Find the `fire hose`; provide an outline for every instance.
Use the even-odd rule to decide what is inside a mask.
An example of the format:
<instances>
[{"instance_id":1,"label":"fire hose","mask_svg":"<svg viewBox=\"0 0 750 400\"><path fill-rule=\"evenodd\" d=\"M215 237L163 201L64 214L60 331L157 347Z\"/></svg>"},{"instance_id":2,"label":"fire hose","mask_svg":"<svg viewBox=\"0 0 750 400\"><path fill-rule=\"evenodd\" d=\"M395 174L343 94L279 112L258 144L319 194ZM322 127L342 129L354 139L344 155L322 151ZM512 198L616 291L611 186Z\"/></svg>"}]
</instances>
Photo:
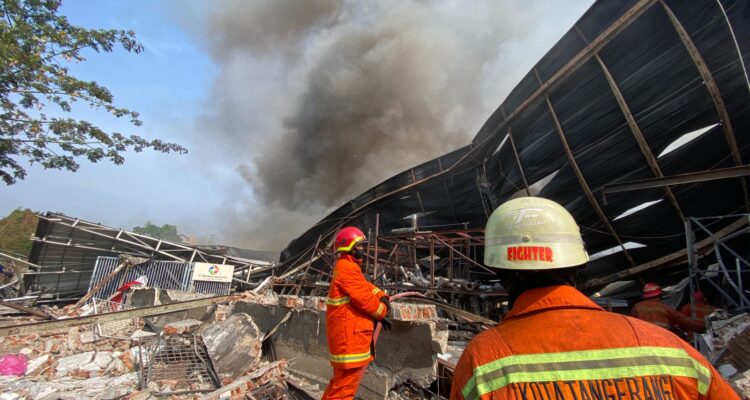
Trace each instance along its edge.
<instances>
[{"instance_id":1,"label":"fire hose","mask_svg":"<svg viewBox=\"0 0 750 400\"><path fill-rule=\"evenodd\" d=\"M413 297L428 300L433 300L419 292L403 292L405 293L396 294L389 297L389 301L393 302L402 298L409 297ZM467 320L474 320L474 322L478 322L486 326L491 326L495 325L495 322L481 317L476 316L471 319L463 315L459 315ZM383 325L378 321L378 322L373 334L372 349L374 350ZM434 303L437 306L450 309L445 310L451 312L460 311L447 306L440 303ZM369 364L366 364L362 371L363 377L366 372Z\"/></svg>"},{"instance_id":2,"label":"fire hose","mask_svg":"<svg viewBox=\"0 0 750 400\"><path fill-rule=\"evenodd\" d=\"M389 297L389 301L395 301L401 298L408 297L419 297L428 298L422 294L418 292L406 292L404 293L396 294ZM373 348L377 342L380 332L382 328L382 323L378 322L373 335Z\"/></svg>"}]
</instances>

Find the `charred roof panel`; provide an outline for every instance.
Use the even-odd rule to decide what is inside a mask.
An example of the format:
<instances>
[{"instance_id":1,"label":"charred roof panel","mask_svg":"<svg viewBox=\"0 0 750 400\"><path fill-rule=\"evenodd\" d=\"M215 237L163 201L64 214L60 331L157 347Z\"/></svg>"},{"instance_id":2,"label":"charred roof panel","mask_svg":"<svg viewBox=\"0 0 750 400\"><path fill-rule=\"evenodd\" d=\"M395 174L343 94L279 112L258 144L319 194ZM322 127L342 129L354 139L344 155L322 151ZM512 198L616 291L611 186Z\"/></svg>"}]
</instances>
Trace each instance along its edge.
<instances>
[{"instance_id":1,"label":"charred roof panel","mask_svg":"<svg viewBox=\"0 0 750 400\"><path fill-rule=\"evenodd\" d=\"M742 210L746 200L738 178L673 187L676 207L663 188L602 195L602 188L612 184L657 177L654 167L647 162L650 152L664 176L738 165L727 139L735 135L741 160L750 158L750 135L740 134L750 129L750 87L740 61L750 53L750 16L748 2L733 2L726 9L742 53L741 58L718 2L707 0L687 2L671 1L597 1L522 80L481 128L470 145L395 176L336 211L288 246L281 259L288 267L313 246L318 236L329 237L343 224L356 224L371 230L375 214L380 214L380 227L403 226L405 213L430 209L435 211L424 218L430 223L466 222L473 227L482 227L493 208L524 189L524 177L529 187L540 181L537 194L558 201L572 213L581 226L589 252L593 254L630 240L646 246L627 250L637 264L650 261L685 247L677 206L687 216L719 215ZM632 266L622 251L595 261L585 275L589 278L607 276ZM586 193L569 161L546 99L556 114L575 162L592 193ZM675 151L658 158L665 149L687 133L717 125ZM619 102L618 91L644 138L646 151L642 150ZM614 220L626 211L644 203L662 200L625 218ZM593 206L600 208L615 232L611 232ZM418 191L423 199L417 207L412 197ZM505 138L512 131L513 144ZM605 73L611 74L612 86Z\"/></svg>"}]
</instances>

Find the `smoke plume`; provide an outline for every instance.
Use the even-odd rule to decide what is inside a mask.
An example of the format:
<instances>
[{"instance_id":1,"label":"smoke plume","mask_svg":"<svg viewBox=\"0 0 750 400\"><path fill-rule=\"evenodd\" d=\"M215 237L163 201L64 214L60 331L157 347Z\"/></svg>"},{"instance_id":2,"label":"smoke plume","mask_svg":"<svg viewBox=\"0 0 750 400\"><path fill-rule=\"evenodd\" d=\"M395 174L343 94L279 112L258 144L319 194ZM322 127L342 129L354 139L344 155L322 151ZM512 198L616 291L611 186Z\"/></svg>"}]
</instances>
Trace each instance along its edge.
<instances>
[{"instance_id":1,"label":"smoke plume","mask_svg":"<svg viewBox=\"0 0 750 400\"><path fill-rule=\"evenodd\" d=\"M202 11L201 32L210 54L220 69L214 85L209 110L199 121L201 146L207 154L220 154L223 165L231 162L238 184L228 191L227 207L220 213L232 228L233 242L248 247L280 249L329 211L390 176L468 143L479 127L530 66L552 45L525 42L546 10L538 1L517 0L451 1L388 0L373 2L338 0L291 0L251 1L238 0L220 2L215 9ZM520 67L510 61L520 55L533 58ZM555 40L569 25L556 32Z\"/></svg>"}]
</instances>

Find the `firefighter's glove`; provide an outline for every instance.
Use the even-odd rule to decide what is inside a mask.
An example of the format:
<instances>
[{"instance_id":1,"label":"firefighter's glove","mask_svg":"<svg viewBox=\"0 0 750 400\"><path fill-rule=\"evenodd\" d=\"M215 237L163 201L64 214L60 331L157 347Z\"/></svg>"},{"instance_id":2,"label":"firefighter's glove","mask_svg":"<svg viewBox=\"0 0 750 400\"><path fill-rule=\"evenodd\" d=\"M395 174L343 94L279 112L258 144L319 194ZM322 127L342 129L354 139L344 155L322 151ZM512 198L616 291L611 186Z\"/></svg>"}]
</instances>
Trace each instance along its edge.
<instances>
[{"instance_id":1,"label":"firefighter's glove","mask_svg":"<svg viewBox=\"0 0 750 400\"><path fill-rule=\"evenodd\" d=\"M386 307L386 313L387 315L390 311L391 307L390 301L388 296L384 296L380 298L380 302L382 302Z\"/></svg>"},{"instance_id":2,"label":"firefighter's glove","mask_svg":"<svg viewBox=\"0 0 750 400\"><path fill-rule=\"evenodd\" d=\"M390 331L392 328L392 322L386 317L379 321L385 331Z\"/></svg>"}]
</instances>

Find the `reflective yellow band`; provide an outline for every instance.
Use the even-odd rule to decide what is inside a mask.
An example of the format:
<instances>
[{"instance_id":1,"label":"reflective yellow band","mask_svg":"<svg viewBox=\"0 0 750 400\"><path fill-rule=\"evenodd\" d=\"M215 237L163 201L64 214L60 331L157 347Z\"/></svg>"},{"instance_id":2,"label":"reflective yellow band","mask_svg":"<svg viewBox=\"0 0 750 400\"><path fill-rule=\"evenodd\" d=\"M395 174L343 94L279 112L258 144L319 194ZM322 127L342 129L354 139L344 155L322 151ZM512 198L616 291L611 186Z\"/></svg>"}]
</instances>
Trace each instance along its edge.
<instances>
[{"instance_id":1,"label":"reflective yellow band","mask_svg":"<svg viewBox=\"0 0 750 400\"><path fill-rule=\"evenodd\" d=\"M374 314L374 316L379 317L383 311L384 309L384 304L382 303L380 303L378 308L377 310Z\"/></svg>"},{"instance_id":2,"label":"reflective yellow band","mask_svg":"<svg viewBox=\"0 0 750 400\"><path fill-rule=\"evenodd\" d=\"M373 288L372 290L372 294L375 295L376 295L380 292L382 291L378 288Z\"/></svg>"},{"instance_id":3,"label":"reflective yellow band","mask_svg":"<svg viewBox=\"0 0 750 400\"><path fill-rule=\"evenodd\" d=\"M335 250L338 252L350 252L355 245L360 242L364 240L365 238L361 236L356 236L352 241L349 245L350 246L345 246L339 247Z\"/></svg>"},{"instance_id":4,"label":"reflective yellow band","mask_svg":"<svg viewBox=\"0 0 750 400\"><path fill-rule=\"evenodd\" d=\"M697 379L698 393L706 394L711 382L711 374L709 369L694 359L684 349L661 347L635 347L569 352L516 355L505 357L474 368L473 375L462 389L462 393L467 400L476 398L514 383L529 382L574 381L610 379L661 375L681 376Z\"/></svg>"},{"instance_id":5,"label":"reflective yellow band","mask_svg":"<svg viewBox=\"0 0 750 400\"><path fill-rule=\"evenodd\" d=\"M336 298L328 298L326 302L328 306L329 305L334 306L338 306L349 303L350 302L350 298L346 296L342 297Z\"/></svg>"},{"instance_id":6,"label":"reflective yellow band","mask_svg":"<svg viewBox=\"0 0 750 400\"><path fill-rule=\"evenodd\" d=\"M371 355L370 351L365 353L355 354L341 354L337 355L331 354L329 359L333 362L340 363L353 363L358 362L365 361L369 359Z\"/></svg>"}]
</instances>

